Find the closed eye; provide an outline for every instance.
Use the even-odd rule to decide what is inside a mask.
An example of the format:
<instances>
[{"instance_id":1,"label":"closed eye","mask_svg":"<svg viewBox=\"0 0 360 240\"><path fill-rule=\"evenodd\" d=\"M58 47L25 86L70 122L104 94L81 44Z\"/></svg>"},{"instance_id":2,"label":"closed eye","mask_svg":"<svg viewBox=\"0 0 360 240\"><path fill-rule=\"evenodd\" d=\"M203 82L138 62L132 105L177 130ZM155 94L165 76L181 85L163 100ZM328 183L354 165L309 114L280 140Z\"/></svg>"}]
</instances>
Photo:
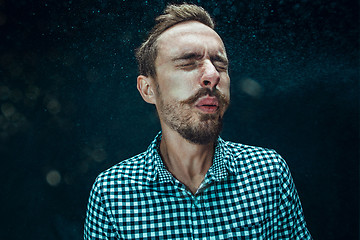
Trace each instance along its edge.
<instances>
[{"instance_id":1,"label":"closed eye","mask_svg":"<svg viewBox=\"0 0 360 240\"><path fill-rule=\"evenodd\" d=\"M191 70L195 68L197 65L197 63L195 62L186 62L188 63L183 63L178 65L179 68L187 70Z\"/></svg>"},{"instance_id":2,"label":"closed eye","mask_svg":"<svg viewBox=\"0 0 360 240\"><path fill-rule=\"evenodd\" d=\"M227 71L228 69L228 65L223 63L218 63L220 62L214 64L214 65L218 71Z\"/></svg>"}]
</instances>

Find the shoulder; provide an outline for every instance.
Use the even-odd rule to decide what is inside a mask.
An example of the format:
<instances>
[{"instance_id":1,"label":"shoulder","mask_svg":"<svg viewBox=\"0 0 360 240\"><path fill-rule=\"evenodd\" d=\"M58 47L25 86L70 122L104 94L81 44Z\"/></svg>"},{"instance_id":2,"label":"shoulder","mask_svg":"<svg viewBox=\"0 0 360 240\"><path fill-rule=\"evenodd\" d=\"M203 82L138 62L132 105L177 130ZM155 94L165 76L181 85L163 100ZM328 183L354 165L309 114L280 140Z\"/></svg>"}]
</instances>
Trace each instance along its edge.
<instances>
[{"instance_id":1,"label":"shoulder","mask_svg":"<svg viewBox=\"0 0 360 240\"><path fill-rule=\"evenodd\" d=\"M244 172L254 171L263 173L266 172L280 172L287 171L287 165L285 161L276 151L272 149L254 146L247 145L239 143L235 143L230 141L224 141L224 147L226 154L229 158L230 164L239 172Z\"/></svg>"},{"instance_id":2,"label":"shoulder","mask_svg":"<svg viewBox=\"0 0 360 240\"><path fill-rule=\"evenodd\" d=\"M122 161L106 170L99 174L95 181L95 185L101 186L118 184L124 181L143 181L145 177L146 163L146 152L144 152L139 154L128 159Z\"/></svg>"}]
</instances>

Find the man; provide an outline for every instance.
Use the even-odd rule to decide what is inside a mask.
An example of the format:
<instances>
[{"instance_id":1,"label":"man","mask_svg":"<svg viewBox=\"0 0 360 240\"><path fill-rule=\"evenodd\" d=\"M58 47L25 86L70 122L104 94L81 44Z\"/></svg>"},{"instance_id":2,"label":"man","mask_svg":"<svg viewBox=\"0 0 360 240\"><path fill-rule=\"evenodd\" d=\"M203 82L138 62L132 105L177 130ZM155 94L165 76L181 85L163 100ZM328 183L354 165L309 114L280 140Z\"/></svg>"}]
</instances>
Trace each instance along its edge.
<instances>
[{"instance_id":1,"label":"man","mask_svg":"<svg viewBox=\"0 0 360 240\"><path fill-rule=\"evenodd\" d=\"M225 141L219 137L224 113L229 104L230 94L229 88L228 61L224 45L218 34L213 30L214 24L207 12L196 5L169 5L163 14L157 18L157 23L137 52L140 74L137 79L137 87L143 99L156 106L162 130L144 153L135 156L118 164L99 175L95 182L90 196L85 226L85 239L312 239L307 229L299 199L288 168L284 160L274 151Z\"/></svg>"}]
</instances>

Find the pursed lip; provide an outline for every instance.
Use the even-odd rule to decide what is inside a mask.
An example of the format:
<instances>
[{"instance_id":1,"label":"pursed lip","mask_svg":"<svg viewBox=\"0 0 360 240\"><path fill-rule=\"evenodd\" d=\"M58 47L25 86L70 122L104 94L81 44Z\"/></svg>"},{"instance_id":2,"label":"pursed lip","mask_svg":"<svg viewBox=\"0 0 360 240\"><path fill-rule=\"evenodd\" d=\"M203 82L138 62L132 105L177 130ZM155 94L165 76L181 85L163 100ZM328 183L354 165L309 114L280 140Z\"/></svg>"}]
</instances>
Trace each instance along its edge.
<instances>
[{"instance_id":1,"label":"pursed lip","mask_svg":"<svg viewBox=\"0 0 360 240\"><path fill-rule=\"evenodd\" d=\"M206 96L204 97L199 99L195 104L196 108L197 108L204 112L209 113L213 113L217 111L219 107L219 102L217 98L215 97Z\"/></svg>"}]
</instances>

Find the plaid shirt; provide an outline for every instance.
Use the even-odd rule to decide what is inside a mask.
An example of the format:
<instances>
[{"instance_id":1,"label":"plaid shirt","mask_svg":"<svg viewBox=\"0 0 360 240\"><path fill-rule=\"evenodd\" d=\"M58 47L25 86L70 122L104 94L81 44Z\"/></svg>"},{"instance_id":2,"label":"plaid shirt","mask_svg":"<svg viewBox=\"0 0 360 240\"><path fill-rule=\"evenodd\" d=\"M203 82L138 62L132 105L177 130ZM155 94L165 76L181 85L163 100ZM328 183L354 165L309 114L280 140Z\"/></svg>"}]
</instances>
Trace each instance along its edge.
<instances>
[{"instance_id":1,"label":"plaid shirt","mask_svg":"<svg viewBox=\"0 0 360 240\"><path fill-rule=\"evenodd\" d=\"M193 194L167 171L159 155L160 133L145 152L120 163L100 174L94 183L90 196L85 224L84 239L257 239L313 239L307 229L298 195L288 168L285 162L275 151L224 141L219 136L216 146L212 165L196 194Z\"/></svg>"}]
</instances>

